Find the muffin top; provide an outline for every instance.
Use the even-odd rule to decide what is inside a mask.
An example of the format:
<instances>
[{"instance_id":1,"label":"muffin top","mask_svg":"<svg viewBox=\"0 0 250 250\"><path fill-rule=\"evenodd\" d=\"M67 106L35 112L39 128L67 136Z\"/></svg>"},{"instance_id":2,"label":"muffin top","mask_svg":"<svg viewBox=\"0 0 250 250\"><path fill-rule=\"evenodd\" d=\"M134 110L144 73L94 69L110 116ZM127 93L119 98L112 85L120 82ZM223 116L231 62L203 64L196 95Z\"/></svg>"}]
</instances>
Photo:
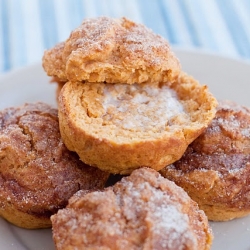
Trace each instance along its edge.
<instances>
[{"instance_id":1,"label":"muffin top","mask_svg":"<svg viewBox=\"0 0 250 250\"><path fill-rule=\"evenodd\" d=\"M212 239L212 234L205 215L183 190L172 182L160 176L158 172L147 168L141 168L133 172L129 177L125 177L113 186L100 191L96 191L88 193L80 191L71 198L69 204L66 209L60 210L56 215L52 216L53 235L57 249L66 249L70 248L83 249L97 249L100 247L107 249L197 249L209 249Z\"/></svg>"},{"instance_id":2,"label":"muffin top","mask_svg":"<svg viewBox=\"0 0 250 250\"><path fill-rule=\"evenodd\" d=\"M93 18L85 19L79 27L72 31L68 39L45 52L43 58L43 66L48 75L54 77L58 81L65 82L69 81L123 83L131 84L134 83L157 82L173 81L180 72L180 65L179 61L171 50L167 41L162 37L154 33L144 25L135 23L125 18L117 19L106 17Z\"/></svg>"}]
</instances>

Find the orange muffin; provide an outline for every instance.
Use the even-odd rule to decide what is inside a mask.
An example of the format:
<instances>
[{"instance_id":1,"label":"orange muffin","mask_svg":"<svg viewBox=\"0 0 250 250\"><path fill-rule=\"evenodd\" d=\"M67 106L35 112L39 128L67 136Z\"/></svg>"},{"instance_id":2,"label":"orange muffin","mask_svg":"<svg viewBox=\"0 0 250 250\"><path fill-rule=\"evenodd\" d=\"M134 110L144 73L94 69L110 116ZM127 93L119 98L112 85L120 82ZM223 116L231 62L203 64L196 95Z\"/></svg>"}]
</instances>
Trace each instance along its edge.
<instances>
[{"instance_id":1,"label":"orange muffin","mask_svg":"<svg viewBox=\"0 0 250 250\"><path fill-rule=\"evenodd\" d=\"M180 71L180 63L170 48L168 42L160 36L154 33L143 25L135 23L125 18L117 19L106 17L93 18L85 19L79 27L72 31L68 39L64 42L60 43L51 49L45 51L43 58L43 66L48 75L55 77L61 82L73 81L84 82L93 82L126 83L130 84L135 83L156 82L173 81L178 75Z\"/></svg>"},{"instance_id":2,"label":"orange muffin","mask_svg":"<svg viewBox=\"0 0 250 250\"><path fill-rule=\"evenodd\" d=\"M199 250L210 249L213 237L212 232L207 219L203 211L199 210L198 205L187 195L185 191L170 181L164 178L157 172L151 169L141 168L133 172L129 177L125 177L113 186L100 191L88 192L80 191L73 196L70 200L67 208L57 211L59 212L51 217L52 221L53 237L56 248L61 250L68 249L110 249L153 249L157 250L166 249L174 249Z\"/></svg>"},{"instance_id":3,"label":"orange muffin","mask_svg":"<svg viewBox=\"0 0 250 250\"><path fill-rule=\"evenodd\" d=\"M81 162L76 154L68 150L63 143L59 131L57 110L44 103L30 103L19 107L13 107L5 109L0 112L0 216L12 223L20 227L27 228L42 228L51 227L50 216L67 205L69 198L76 192L81 189L88 190L103 188L109 175L101 170L88 166Z\"/></svg>"},{"instance_id":4,"label":"orange muffin","mask_svg":"<svg viewBox=\"0 0 250 250\"><path fill-rule=\"evenodd\" d=\"M197 202L202 210L204 210L210 220L219 221L225 221L244 216L250 214L250 109L231 102L221 102L219 106L215 117L212 122L202 135L201 135L190 145L182 158L178 161L169 166L165 167L161 172L162 175L176 182L176 184L182 187L187 191L191 198Z\"/></svg>"},{"instance_id":5,"label":"orange muffin","mask_svg":"<svg viewBox=\"0 0 250 250\"><path fill-rule=\"evenodd\" d=\"M180 158L190 143L204 130L214 117L217 103L206 87L201 85L194 79L183 72L175 82L158 83L130 84L93 83L67 82L60 92L58 105L60 129L63 140L68 149L77 152L83 162L90 165L112 173L128 174L138 167L144 166L159 170Z\"/></svg>"}]
</instances>

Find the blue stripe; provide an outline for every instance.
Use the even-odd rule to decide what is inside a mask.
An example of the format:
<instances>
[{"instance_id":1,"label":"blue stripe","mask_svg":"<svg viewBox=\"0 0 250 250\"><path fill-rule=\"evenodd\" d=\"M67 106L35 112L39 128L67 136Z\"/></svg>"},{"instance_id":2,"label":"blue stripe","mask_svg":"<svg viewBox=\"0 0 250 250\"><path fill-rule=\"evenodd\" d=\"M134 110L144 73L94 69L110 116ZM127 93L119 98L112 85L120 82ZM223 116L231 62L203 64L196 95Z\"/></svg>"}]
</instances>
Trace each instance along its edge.
<instances>
[{"instance_id":1,"label":"blue stripe","mask_svg":"<svg viewBox=\"0 0 250 250\"><path fill-rule=\"evenodd\" d=\"M144 0L138 0L138 5L141 11L143 22L147 27L151 28L154 32L154 33L159 34L163 36L168 39L169 39L169 35L167 32L166 26L164 22L163 18L161 14L160 7L158 4L158 1Z\"/></svg>"},{"instance_id":2,"label":"blue stripe","mask_svg":"<svg viewBox=\"0 0 250 250\"><path fill-rule=\"evenodd\" d=\"M178 44L178 35L177 37L178 31L176 31L173 25L173 20L172 22L171 15L172 17L171 11L169 11L167 7L166 9L163 3L164 0L160 0L158 1L160 12L164 20L166 29L167 30L168 38L169 43L174 44Z\"/></svg>"},{"instance_id":3,"label":"blue stripe","mask_svg":"<svg viewBox=\"0 0 250 250\"><path fill-rule=\"evenodd\" d=\"M219 0L221 1L217 1L217 3L222 14L226 22L226 24L231 35L233 41L240 55L244 57L250 57L250 46L249 48L250 43L244 29L242 24L239 19L237 14L233 8L232 5L231 1L227 0Z\"/></svg>"},{"instance_id":4,"label":"blue stripe","mask_svg":"<svg viewBox=\"0 0 250 250\"><path fill-rule=\"evenodd\" d=\"M9 70L11 65L10 60L10 44L9 27L8 16L9 12L8 7L7 0L1 0L1 2L0 2L2 6L0 15L1 17L1 21L0 23L2 32L1 37L3 41L3 69L4 71Z\"/></svg>"},{"instance_id":5,"label":"blue stripe","mask_svg":"<svg viewBox=\"0 0 250 250\"><path fill-rule=\"evenodd\" d=\"M93 4L95 7L95 12L97 16L102 16L106 14L103 12L101 6L103 4L99 2L102 2L98 0L91 0L95 3Z\"/></svg>"},{"instance_id":6,"label":"blue stripe","mask_svg":"<svg viewBox=\"0 0 250 250\"><path fill-rule=\"evenodd\" d=\"M183 15L185 21L188 29L191 35L190 35L192 42L194 46L201 46L201 43L199 38L197 34L198 34L197 30L196 30L195 26L190 17L190 15L189 11L187 7L187 2L182 0L177 0Z\"/></svg>"},{"instance_id":7,"label":"blue stripe","mask_svg":"<svg viewBox=\"0 0 250 250\"><path fill-rule=\"evenodd\" d=\"M243 0L241 4L243 4L248 9L248 13L250 13L250 1L249 0ZM249 15L250 15L250 14Z\"/></svg>"},{"instance_id":8,"label":"blue stripe","mask_svg":"<svg viewBox=\"0 0 250 250\"><path fill-rule=\"evenodd\" d=\"M202 14L206 11L205 7L206 5L207 4L202 1L191 0L192 12L195 13L195 22L193 19L193 23L197 23L197 19L201 28L201 26L202 26L202 30L200 30L200 28L196 28L196 33L200 35L199 36L197 35L202 46L203 45L208 46L210 49L217 50L218 46L216 44L215 39L213 33L210 28L208 24L209 20L208 21L206 15ZM192 20L192 16L193 16L190 12L190 17Z\"/></svg>"},{"instance_id":9,"label":"blue stripe","mask_svg":"<svg viewBox=\"0 0 250 250\"><path fill-rule=\"evenodd\" d=\"M78 27L82 22L86 14L83 7L81 3L83 1L81 0L76 0L72 1L67 1L67 7L69 11L68 11L72 17L73 18L69 18L70 24L70 29L72 30Z\"/></svg>"},{"instance_id":10,"label":"blue stripe","mask_svg":"<svg viewBox=\"0 0 250 250\"><path fill-rule=\"evenodd\" d=\"M118 0L111 1L113 0L110 0L109 2L110 5L111 3L112 8L109 8L109 16L114 17L118 17L117 14L116 7L114 3L114 2L115 1L119 4L120 4L124 5L121 7L123 7L125 12L126 7L126 3L124 3L126 2L122 3Z\"/></svg>"},{"instance_id":11,"label":"blue stripe","mask_svg":"<svg viewBox=\"0 0 250 250\"><path fill-rule=\"evenodd\" d=\"M50 0L41 0L43 1L39 1L40 12L40 16L42 27L42 32L43 36L44 46L46 49L49 48L53 47L58 41L57 27L58 27L56 23L54 7L54 1Z\"/></svg>"},{"instance_id":12,"label":"blue stripe","mask_svg":"<svg viewBox=\"0 0 250 250\"><path fill-rule=\"evenodd\" d=\"M27 49L27 44L24 38L25 34L25 29L23 15L24 13L22 7L22 3L19 1L15 1L14 4L14 10L12 19L14 20L14 27L10 27L10 29L14 30L15 34L15 38L14 42L12 39L12 48L13 50L15 46L15 52L18 52L16 56L15 54L15 57L12 54L12 58L14 58L17 60L14 63L20 66L25 64L27 61L27 53L28 47ZM24 39L20 39L21 36Z\"/></svg>"},{"instance_id":13,"label":"blue stripe","mask_svg":"<svg viewBox=\"0 0 250 250\"><path fill-rule=\"evenodd\" d=\"M117 16L124 15L132 19L139 20L142 22L156 33L166 37L171 44L202 48L234 55L236 54L242 57L250 59L250 38L249 29L244 29L247 22L247 16L240 16L243 14L250 13L250 0L213 0L209 6L216 11L216 16L219 20L220 27L225 28L221 32L216 29L216 19L213 19L211 13L207 13L207 1L187 0L105 0L68 0L55 2L55 0L36 0L38 5L39 12L37 17L42 20L33 25L29 26L28 20L23 19L29 10L29 15L33 12L28 6L31 0L27 1L16 1L0 0L0 45L1 43L0 73L11 69L18 66L27 64L36 57L40 59L40 51L38 50L33 57L28 57L29 44L36 41L26 40L35 36L31 32L35 25L39 25L36 27L42 35L42 39L41 43L42 49L50 48L54 46L59 40L61 33L65 33L67 28L72 30L80 25L83 19L87 16L98 16L102 15ZM56 7L62 7L64 12L58 15ZM62 27L62 17L65 24L68 24L67 27ZM63 32L58 32L60 28L64 28ZM226 37L214 37L218 34ZM245 12L239 13L243 7ZM238 4L239 8L234 7ZM177 13L173 12L177 9Z\"/></svg>"}]
</instances>

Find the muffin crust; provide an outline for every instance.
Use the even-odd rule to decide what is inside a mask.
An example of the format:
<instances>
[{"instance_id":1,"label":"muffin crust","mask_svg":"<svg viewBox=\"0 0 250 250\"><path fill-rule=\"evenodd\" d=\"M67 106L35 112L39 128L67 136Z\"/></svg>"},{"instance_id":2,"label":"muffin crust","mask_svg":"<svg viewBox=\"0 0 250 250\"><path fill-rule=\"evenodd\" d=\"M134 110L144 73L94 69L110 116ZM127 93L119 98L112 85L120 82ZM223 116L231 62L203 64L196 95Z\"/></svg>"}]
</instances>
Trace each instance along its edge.
<instances>
[{"instance_id":1,"label":"muffin crust","mask_svg":"<svg viewBox=\"0 0 250 250\"><path fill-rule=\"evenodd\" d=\"M166 167L160 172L166 177L174 181L180 186L184 188L206 213L210 220L219 221L225 221L248 215L250 212L250 128L250 109L229 101L220 102L215 118L202 135L199 136L188 148L183 157L172 165Z\"/></svg>"},{"instance_id":2,"label":"muffin crust","mask_svg":"<svg viewBox=\"0 0 250 250\"><path fill-rule=\"evenodd\" d=\"M210 249L213 236L206 217L203 211L199 210L197 204L179 187L172 182L160 176L161 175L152 169L142 168L134 171L129 177L124 178L113 186L101 191L87 193L79 191L70 200L69 204L66 209L60 210L57 214L52 216L53 236L57 249L139 249L185 249L196 250Z\"/></svg>"},{"instance_id":3,"label":"muffin crust","mask_svg":"<svg viewBox=\"0 0 250 250\"><path fill-rule=\"evenodd\" d=\"M103 188L109 175L98 169L85 165L75 153L69 151L65 146L62 141L59 130L57 110L44 103L29 103L19 107L8 108L0 112L0 215L15 225L26 228L40 228L51 227L50 216L58 211L57 210L66 206L69 198L80 189L94 189Z\"/></svg>"},{"instance_id":4,"label":"muffin crust","mask_svg":"<svg viewBox=\"0 0 250 250\"><path fill-rule=\"evenodd\" d=\"M60 93L58 103L60 131L65 144L71 150L77 152L83 162L109 172L114 173L127 174L138 167L145 166L158 170L179 159L189 145L207 126L215 115L216 100L209 92L206 86L201 85L191 77L184 73L173 83L159 83L135 84L85 83L69 82L65 84Z\"/></svg>"},{"instance_id":5,"label":"muffin crust","mask_svg":"<svg viewBox=\"0 0 250 250\"><path fill-rule=\"evenodd\" d=\"M168 42L160 36L154 33L144 25L135 23L125 18L117 19L106 17L93 18L85 19L79 27L72 31L68 39L45 52L43 58L43 66L48 75L55 77L62 82L72 81L85 82L83 81L94 82L123 83L131 84L138 83L174 81L180 72L180 63L170 48Z\"/></svg>"}]
</instances>

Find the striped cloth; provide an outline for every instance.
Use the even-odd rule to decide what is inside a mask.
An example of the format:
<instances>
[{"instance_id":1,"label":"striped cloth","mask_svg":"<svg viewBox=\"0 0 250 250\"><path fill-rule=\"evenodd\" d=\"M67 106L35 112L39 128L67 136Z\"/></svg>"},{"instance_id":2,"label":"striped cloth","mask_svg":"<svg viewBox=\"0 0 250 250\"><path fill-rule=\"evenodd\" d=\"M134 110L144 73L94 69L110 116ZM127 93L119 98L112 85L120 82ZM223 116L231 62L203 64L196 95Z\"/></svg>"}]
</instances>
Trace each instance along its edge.
<instances>
[{"instance_id":1,"label":"striped cloth","mask_svg":"<svg viewBox=\"0 0 250 250\"><path fill-rule=\"evenodd\" d=\"M53 46L57 43L66 39L69 35L71 30L79 26L82 20L87 17L105 16L118 17L125 16L137 22L143 23L157 33L168 39L171 45L187 49L194 48L200 49L227 56L240 58L250 60L250 0L244 0L12 0L0 0L0 74L15 68L28 65L32 63L41 61L44 50Z\"/></svg>"}]
</instances>

